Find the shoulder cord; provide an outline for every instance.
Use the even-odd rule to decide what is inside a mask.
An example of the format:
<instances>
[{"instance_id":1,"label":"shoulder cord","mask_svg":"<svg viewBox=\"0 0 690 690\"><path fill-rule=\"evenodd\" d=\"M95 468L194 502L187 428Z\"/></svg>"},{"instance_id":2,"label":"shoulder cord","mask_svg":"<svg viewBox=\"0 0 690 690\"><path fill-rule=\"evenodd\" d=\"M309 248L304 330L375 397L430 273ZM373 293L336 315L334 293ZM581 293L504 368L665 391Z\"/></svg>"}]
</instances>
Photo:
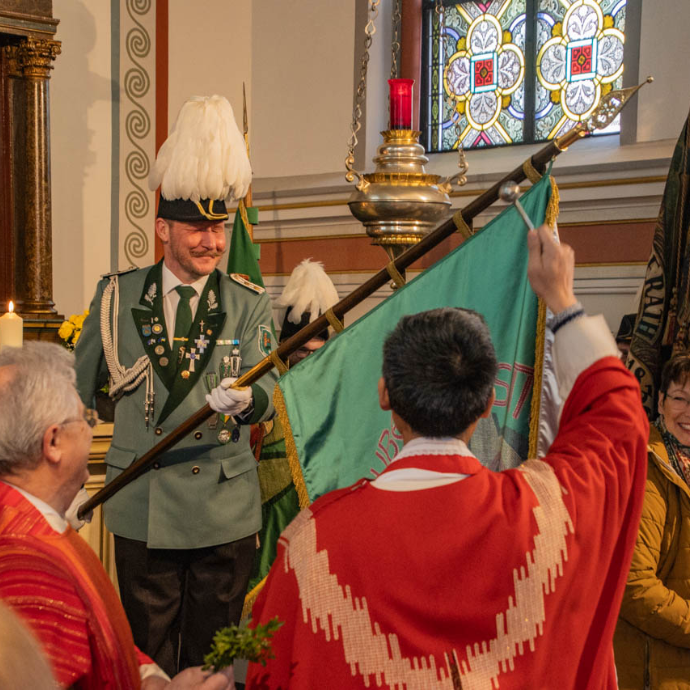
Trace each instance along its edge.
<instances>
[{"instance_id":1,"label":"shoulder cord","mask_svg":"<svg viewBox=\"0 0 690 690\"><path fill-rule=\"evenodd\" d=\"M119 288L118 279L115 275L110 277L110 281L104 290L101 303L100 326L104 354L110 376L109 394L112 399L118 398L124 393L134 390L146 379L146 396L147 406L153 402L153 386L152 367L148 355L141 356L129 370L120 364L117 354L118 348L118 332ZM111 318L111 302L114 302L112 312L112 321Z\"/></svg>"}]
</instances>

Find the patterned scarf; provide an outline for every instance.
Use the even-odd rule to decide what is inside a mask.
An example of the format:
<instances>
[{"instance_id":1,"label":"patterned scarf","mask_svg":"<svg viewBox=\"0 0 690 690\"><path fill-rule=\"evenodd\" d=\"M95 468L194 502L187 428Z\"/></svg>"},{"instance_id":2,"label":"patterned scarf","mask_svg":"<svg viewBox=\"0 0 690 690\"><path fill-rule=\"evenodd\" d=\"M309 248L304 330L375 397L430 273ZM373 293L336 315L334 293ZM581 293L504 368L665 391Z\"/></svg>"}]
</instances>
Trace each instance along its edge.
<instances>
[{"instance_id":1,"label":"patterned scarf","mask_svg":"<svg viewBox=\"0 0 690 690\"><path fill-rule=\"evenodd\" d=\"M654 424L661 434L671 465L678 475L685 480L686 484L690 485L690 446L682 445L676 438L667 428L664 421L663 416L659 416Z\"/></svg>"}]
</instances>

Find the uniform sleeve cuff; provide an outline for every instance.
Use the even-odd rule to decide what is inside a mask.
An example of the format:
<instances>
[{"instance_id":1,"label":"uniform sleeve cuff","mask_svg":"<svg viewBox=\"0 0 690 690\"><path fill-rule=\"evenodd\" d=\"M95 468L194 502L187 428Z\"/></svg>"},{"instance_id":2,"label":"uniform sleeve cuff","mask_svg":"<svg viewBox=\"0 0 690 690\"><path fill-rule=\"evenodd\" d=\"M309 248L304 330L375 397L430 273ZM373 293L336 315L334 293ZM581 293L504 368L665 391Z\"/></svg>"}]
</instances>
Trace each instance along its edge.
<instances>
[{"instance_id":1,"label":"uniform sleeve cuff","mask_svg":"<svg viewBox=\"0 0 690 690\"><path fill-rule=\"evenodd\" d=\"M252 384L251 389L252 389L254 405L253 411L250 417L243 422L246 424L254 424L259 422L266 411L268 404L268 396L265 390L258 384Z\"/></svg>"},{"instance_id":2,"label":"uniform sleeve cuff","mask_svg":"<svg viewBox=\"0 0 690 690\"><path fill-rule=\"evenodd\" d=\"M583 316L564 323L554 336L554 366L560 394L562 401L567 398L578 376L589 367L597 361L607 356L619 357L619 351L603 316Z\"/></svg>"},{"instance_id":3,"label":"uniform sleeve cuff","mask_svg":"<svg viewBox=\"0 0 690 690\"><path fill-rule=\"evenodd\" d=\"M152 677L158 677L169 682L171 680L169 676L155 663L145 664L139 667L140 676L141 682L147 678Z\"/></svg>"}]
</instances>

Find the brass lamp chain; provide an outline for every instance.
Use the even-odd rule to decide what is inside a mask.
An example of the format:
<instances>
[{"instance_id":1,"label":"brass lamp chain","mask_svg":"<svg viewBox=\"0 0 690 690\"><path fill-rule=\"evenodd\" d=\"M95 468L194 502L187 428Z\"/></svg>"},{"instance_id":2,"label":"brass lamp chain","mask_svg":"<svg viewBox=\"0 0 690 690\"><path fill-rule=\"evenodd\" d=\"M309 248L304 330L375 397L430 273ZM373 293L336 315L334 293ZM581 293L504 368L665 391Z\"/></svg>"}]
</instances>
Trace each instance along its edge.
<instances>
[{"instance_id":1,"label":"brass lamp chain","mask_svg":"<svg viewBox=\"0 0 690 690\"><path fill-rule=\"evenodd\" d=\"M353 118L348 148L348 154L345 160L347 172L345 177L348 182L352 182L357 176L358 180L357 189L365 189L368 185L363 175L353 169L354 161L354 150L358 143L357 134L361 127L360 120L362 116L362 106L366 93L366 80L369 58L369 50L372 44L373 36L376 32L375 21L378 16L378 8L381 0L371 0L368 9L368 21L365 28L364 52L362 56L360 72L360 78L356 93L353 109Z\"/></svg>"},{"instance_id":2,"label":"brass lamp chain","mask_svg":"<svg viewBox=\"0 0 690 690\"><path fill-rule=\"evenodd\" d=\"M439 24L442 28L443 24L443 17L444 9L443 4L441 0L435 0L435 12L438 16Z\"/></svg>"},{"instance_id":3,"label":"brass lamp chain","mask_svg":"<svg viewBox=\"0 0 690 690\"><path fill-rule=\"evenodd\" d=\"M398 57L400 54L401 46L400 41L401 19L401 6L402 0L395 0L393 19L393 36L391 46L392 58L392 62L390 78L395 79L399 77L400 68L398 62Z\"/></svg>"}]
</instances>

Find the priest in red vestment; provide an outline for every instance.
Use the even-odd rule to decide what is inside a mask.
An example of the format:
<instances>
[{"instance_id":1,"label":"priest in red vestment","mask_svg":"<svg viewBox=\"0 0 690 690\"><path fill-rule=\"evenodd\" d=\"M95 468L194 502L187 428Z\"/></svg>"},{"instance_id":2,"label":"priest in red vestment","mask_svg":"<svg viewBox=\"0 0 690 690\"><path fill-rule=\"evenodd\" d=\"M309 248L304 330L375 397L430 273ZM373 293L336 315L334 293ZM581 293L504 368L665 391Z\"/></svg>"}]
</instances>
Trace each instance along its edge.
<instances>
[{"instance_id":1,"label":"priest in red vestment","mask_svg":"<svg viewBox=\"0 0 690 690\"><path fill-rule=\"evenodd\" d=\"M612 638L639 521L645 482L647 424L636 379L620 363L615 343L602 317L587 317L573 294L573 249L555 243L546 227L529 233L529 275L532 287L551 309L557 374L564 405L557 437L545 458L528 460L517 469L495 473L483 467L466 446L480 418L490 416L497 365L487 326L478 314L460 309L440 309L404 317L384 344L383 377L379 383L380 406L389 409L406 445L382 475L327 494L301 513L281 536L278 556L252 613L257 624L277 616L284 624L274 636L274 658L265 666L250 664L247 688L351 688L501 690L616 689Z\"/></svg>"},{"instance_id":2,"label":"priest in red vestment","mask_svg":"<svg viewBox=\"0 0 690 690\"><path fill-rule=\"evenodd\" d=\"M134 646L131 630L116 593L94 552L66 521L65 514L82 484L89 478L87 467L92 435L91 427L96 418L87 414L76 392L72 355L59 346L46 343L28 343L22 348L4 348L0 353L0 598L23 618L41 644L60 687L82 690L162 690L227 690L233 683L227 675L203 673L199 667L187 669L171 680L153 661Z\"/></svg>"}]
</instances>

